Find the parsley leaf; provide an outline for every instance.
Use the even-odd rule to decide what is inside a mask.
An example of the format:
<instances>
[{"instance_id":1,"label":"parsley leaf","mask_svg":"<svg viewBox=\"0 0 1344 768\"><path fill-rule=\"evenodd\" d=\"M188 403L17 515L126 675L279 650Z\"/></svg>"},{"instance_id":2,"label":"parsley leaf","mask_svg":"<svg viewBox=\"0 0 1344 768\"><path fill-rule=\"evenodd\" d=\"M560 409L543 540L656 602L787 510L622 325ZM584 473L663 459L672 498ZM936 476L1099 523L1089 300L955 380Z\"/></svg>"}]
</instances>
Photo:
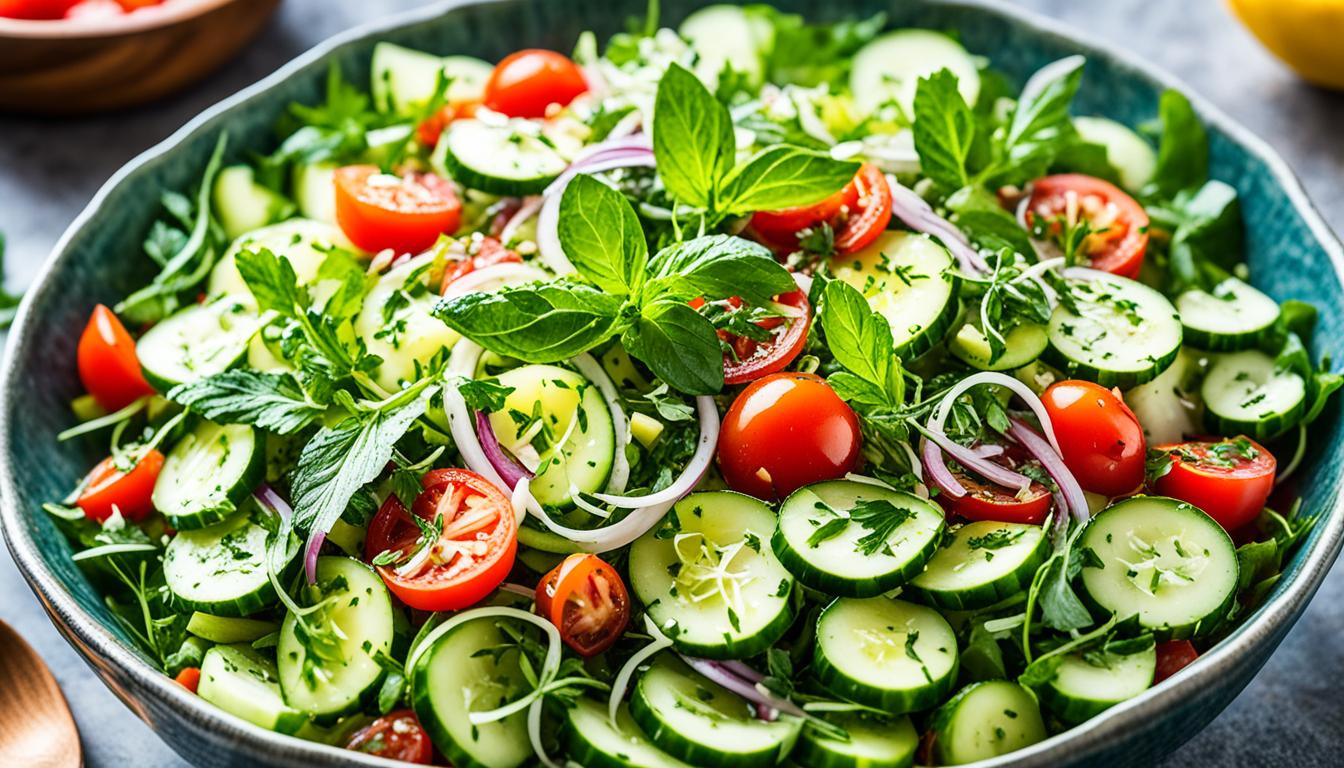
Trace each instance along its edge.
<instances>
[{"instance_id":1,"label":"parsley leaf","mask_svg":"<svg viewBox=\"0 0 1344 768\"><path fill-rule=\"evenodd\" d=\"M299 431L320 417L326 409L308 398L291 375L266 373L248 369L237 369L176 386L166 394L169 399L199 413L211 421L226 424L248 424L280 434L288 434Z\"/></svg>"},{"instance_id":2,"label":"parsley leaf","mask_svg":"<svg viewBox=\"0 0 1344 768\"><path fill-rule=\"evenodd\" d=\"M507 396L514 391L514 387L508 387L487 379L462 380L457 388L471 410L487 413L494 413L504 409Z\"/></svg>"}]
</instances>

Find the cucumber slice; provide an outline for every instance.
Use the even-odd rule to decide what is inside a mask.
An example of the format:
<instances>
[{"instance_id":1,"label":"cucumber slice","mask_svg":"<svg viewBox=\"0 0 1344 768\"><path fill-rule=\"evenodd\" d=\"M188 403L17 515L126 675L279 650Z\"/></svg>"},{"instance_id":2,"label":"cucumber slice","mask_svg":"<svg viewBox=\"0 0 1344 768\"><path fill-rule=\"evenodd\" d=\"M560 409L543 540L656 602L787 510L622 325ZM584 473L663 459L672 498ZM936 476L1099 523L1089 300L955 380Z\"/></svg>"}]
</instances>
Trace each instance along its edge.
<instances>
[{"instance_id":1,"label":"cucumber slice","mask_svg":"<svg viewBox=\"0 0 1344 768\"><path fill-rule=\"evenodd\" d=\"M1007 371L1024 367L1039 358L1048 346L1049 337L1045 326L1032 323L1014 326L1005 337L1005 350L996 361L990 362L992 352L989 342L980 328L973 324L963 325L948 343L948 348L956 357L974 368L987 371Z\"/></svg>"},{"instance_id":2,"label":"cucumber slice","mask_svg":"<svg viewBox=\"0 0 1344 768\"><path fill-rule=\"evenodd\" d=\"M152 493L153 504L177 530L193 530L212 525L232 515L262 479L265 467L264 436L248 425L221 425L203 421L181 439L166 456Z\"/></svg>"},{"instance_id":3,"label":"cucumber slice","mask_svg":"<svg viewBox=\"0 0 1344 768\"><path fill-rule=\"evenodd\" d=\"M1019 684L1003 680L993 680L970 684L939 709L933 718L934 748L938 765L958 765L988 759L1015 751L1044 740L1047 735L1037 702L1033 695Z\"/></svg>"},{"instance_id":4,"label":"cucumber slice","mask_svg":"<svg viewBox=\"0 0 1344 768\"><path fill-rule=\"evenodd\" d=\"M218 645L206 651L201 664L201 674L197 692L202 699L231 714L266 729L286 734L295 734L308 723L308 717L285 703L280 690L275 664L245 645Z\"/></svg>"},{"instance_id":5,"label":"cucumber slice","mask_svg":"<svg viewBox=\"0 0 1344 768\"><path fill-rule=\"evenodd\" d=\"M535 125L528 121L512 120L500 126L473 119L453 121L436 147L432 162L437 167L441 167L455 180L467 188L498 195L527 195L540 193L566 169L568 162L536 133Z\"/></svg>"},{"instance_id":6,"label":"cucumber slice","mask_svg":"<svg viewBox=\"0 0 1344 768\"><path fill-rule=\"evenodd\" d=\"M1223 356L1215 361L1203 381L1201 393L1205 406L1205 424L1212 432L1222 435L1245 434L1261 442L1271 440L1292 428L1301 420L1305 410L1306 386L1302 377L1293 371L1279 369L1271 357L1257 350L1249 350Z\"/></svg>"},{"instance_id":7,"label":"cucumber slice","mask_svg":"<svg viewBox=\"0 0 1344 768\"><path fill-rule=\"evenodd\" d=\"M375 107L381 111L410 115L429 101L434 91L439 70L449 79L446 100L451 103L480 100L484 95L485 85L495 68L486 61L467 56L440 57L385 42L375 44L371 60L371 90Z\"/></svg>"},{"instance_id":8,"label":"cucumber slice","mask_svg":"<svg viewBox=\"0 0 1344 768\"><path fill-rule=\"evenodd\" d=\"M958 650L956 637L950 625L937 611L914 603L882 597L863 599L839 598L825 608L818 621L813 670L819 684L836 695L895 715L931 708L951 691L955 683L958 664Z\"/></svg>"},{"instance_id":9,"label":"cucumber slice","mask_svg":"<svg viewBox=\"0 0 1344 768\"><path fill-rule=\"evenodd\" d=\"M547 553L565 555L576 553L581 551L574 542L547 530L532 527L525 522L519 529L518 536L520 545Z\"/></svg>"},{"instance_id":10,"label":"cucumber slice","mask_svg":"<svg viewBox=\"0 0 1344 768\"><path fill-rule=\"evenodd\" d=\"M922 569L936 550L945 525L943 511L917 496L866 483L838 480L813 484L795 491L783 503L771 545L780 562L804 585L827 594L850 597L871 597L893 590ZM857 508L867 522L851 519ZM885 530L885 538L867 540Z\"/></svg>"},{"instance_id":11,"label":"cucumber slice","mask_svg":"<svg viewBox=\"0 0 1344 768\"><path fill-rule=\"evenodd\" d=\"M629 709L633 719L648 738L663 751L688 764L705 768L764 768L780 763L793 747L800 729L799 721L789 718L770 722L757 719L746 701L693 671L683 663L667 654L661 654L656 662L642 674L632 693Z\"/></svg>"},{"instance_id":12,"label":"cucumber slice","mask_svg":"<svg viewBox=\"0 0 1344 768\"><path fill-rule=\"evenodd\" d=\"M860 252L832 261L834 275L858 289L867 297L871 308L885 317L891 325L896 354L907 359L917 356L940 342L950 328L959 310L957 298L959 284L951 254L927 236L901 231L887 231Z\"/></svg>"},{"instance_id":13,"label":"cucumber slice","mask_svg":"<svg viewBox=\"0 0 1344 768\"><path fill-rule=\"evenodd\" d=\"M287 218L295 212L295 204L284 196L256 182L253 169L245 165L236 165L223 168L216 178L212 192L213 212L228 238L232 240L247 232Z\"/></svg>"},{"instance_id":14,"label":"cucumber slice","mask_svg":"<svg viewBox=\"0 0 1344 768\"><path fill-rule=\"evenodd\" d=\"M307 219L328 224L336 224L334 172L338 166L330 161L317 163L296 165L291 173L291 182L294 196L300 214Z\"/></svg>"},{"instance_id":15,"label":"cucumber slice","mask_svg":"<svg viewBox=\"0 0 1344 768\"><path fill-rule=\"evenodd\" d=\"M1072 377L1088 379L1107 387L1128 388L1154 379L1172 363L1181 348L1182 327L1175 308L1162 294L1138 282L1119 276L1096 272L1090 278L1069 281L1080 315L1073 312L1062 303L1055 308L1049 324L1050 345L1045 354L1046 360Z\"/></svg>"},{"instance_id":16,"label":"cucumber slice","mask_svg":"<svg viewBox=\"0 0 1344 768\"><path fill-rule=\"evenodd\" d=\"M815 728L805 728L792 756L794 763L811 768L908 768L913 765L915 753L918 747L919 737L909 718L904 716L891 719L851 713L827 716L826 720L841 727L848 733L849 739L843 740L829 736Z\"/></svg>"},{"instance_id":17,"label":"cucumber slice","mask_svg":"<svg viewBox=\"0 0 1344 768\"><path fill-rule=\"evenodd\" d=\"M431 314L439 298L437 291L430 288L428 282L437 257L431 252L416 257L388 271L368 292L361 309L354 321L354 330L364 342L367 351L383 360L375 372L375 380L388 391L398 391L403 383L416 381L425 370L426 364L437 354L454 346L460 338L459 334Z\"/></svg>"},{"instance_id":18,"label":"cucumber slice","mask_svg":"<svg viewBox=\"0 0 1344 768\"><path fill-rule=\"evenodd\" d=\"M619 709L614 723L608 716L606 706L585 698L577 701L568 711L565 734L570 760L586 768L690 768L686 764L662 751L646 738L634 721L624 703Z\"/></svg>"},{"instance_id":19,"label":"cucumber slice","mask_svg":"<svg viewBox=\"0 0 1344 768\"><path fill-rule=\"evenodd\" d=\"M1076 724L1086 721L1114 705L1134 697L1151 687L1154 678L1156 663L1155 647L1150 636L1145 636L1149 641L1139 650L1124 655L1104 650L1083 654L1068 654L1061 662L1052 680L1038 691L1046 705L1063 723Z\"/></svg>"},{"instance_id":20,"label":"cucumber slice","mask_svg":"<svg viewBox=\"0 0 1344 768\"><path fill-rule=\"evenodd\" d=\"M282 625L277 651L280 683L286 700L290 705L309 713L322 723L356 709L376 692L384 676L383 668L376 659L379 653L391 655L396 631L393 605L388 591L381 578L365 564L350 558L327 556L317 559L316 586L307 589L318 593L314 604L327 600L326 607L304 617L308 625L332 629L335 633L339 660L330 660L310 653L310 644L299 638L298 618L292 612L287 614Z\"/></svg>"},{"instance_id":21,"label":"cucumber slice","mask_svg":"<svg viewBox=\"0 0 1344 768\"><path fill-rule=\"evenodd\" d=\"M1006 598L1023 592L1030 584L1036 571L1048 556L1049 542L1040 526L988 521L979 521L966 524L955 530L929 562L924 572L911 579L906 588L910 594L936 607L949 610L973 610L990 606Z\"/></svg>"},{"instance_id":22,"label":"cucumber slice","mask_svg":"<svg viewBox=\"0 0 1344 768\"><path fill-rule=\"evenodd\" d=\"M278 630L280 625L274 622L247 618L218 616L197 611L192 613L186 628L188 632L202 639L221 644L240 643L249 643Z\"/></svg>"},{"instance_id":23,"label":"cucumber slice","mask_svg":"<svg viewBox=\"0 0 1344 768\"><path fill-rule=\"evenodd\" d=\"M763 16L751 14L736 5L713 5L694 12L683 21L678 31L696 54L694 72L711 90L716 88L725 65L730 66L735 74L743 76L749 84L760 84L764 76L764 53L773 46L773 27Z\"/></svg>"},{"instance_id":24,"label":"cucumber slice","mask_svg":"<svg viewBox=\"0 0 1344 768\"><path fill-rule=\"evenodd\" d=\"M504 409L490 415L491 426L502 446L536 474L529 487L539 503L553 507L570 507L573 492L589 493L600 492L606 487L614 459L615 433L609 410L598 388L577 372L551 365L526 365L498 375L497 383L513 390L505 399Z\"/></svg>"},{"instance_id":25,"label":"cucumber slice","mask_svg":"<svg viewBox=\"0 0 1344 768\"><path fill-rule=\"evenodd\" d=\"M499 655L479 652L510 642L496 620L482 619L464 623L443 634L422 654L411 673L411 701L417 717L440 752L457 768L515 768L535 759L527 734L526 709L492 723L473 726L468 719L471 711L486 711L521 697L531 690L515 653Z\"/></svg>"},{"instance_id":26,"label":"cucumber slice","mask_svg":"<svg viewBox=\"0 0 1344 768\"><path fill-rule=\"evenodd\" d=\"M850 90L859 109L866 113L872 113L889 101L895 101L908 119L913 119L913 102L919 79L945 68L957 77L959 93L969 105L975 106L980 90L979 66L976 61L961 45L946 34L922 29L904 29L886 33L866 45L854 55L850 77Z\"/></svg>"},{"instance_id":27,"label":"cucumber slice","mask_svg":"<svg viewBox=\"0 0 1344 768\"><path fill-rule=\"evenodd\" d=\"M1092 518L1079 541L1079 548L1090 548L1096 557L1086 560L1080 576L1085 592L1096 606L1124 620L1136 615L1139 625L1154 632L1159 640L1188 638L1206 634L1220 623L1234 597L1238 580L1238 564L1235 546L1225 530L1207 514L1187 503L1165 497L1139 496L1116 503Z\"/></svg>"},{"instance_id":28,"label":"cucumber slice","mask_svg":"<svg viewBox=\"0 0 1344 768\"><path fill-rule=\"evenodd\" d=\"M1227 278L1213 287L1212 291L1190 290L1178 296L1175 303L1183 326L1186 343L1196 348L1213 351L1232 351L1256 347L1274 327L1280 315L1280 308L1274 300L1248 284L1235 278Z\"/></svg>"},{"instance_id":29,"label":"cucumber slice","mask_svg":"<svg viewBox=\"0 0 1344 768\"><path fill-rule=\"evenodd\" d=\"M217 616L238 617L250 615L274 604L278 598L268 577L265 559L269 540L276 534L269 525L269 517L255 505L249 505L250 511L208 528L178 532L167 545L164 557L164 578L174 605Z\"/></svg>"},{"instance_id":30,"label":"cucumber slice","mask_svg":"<svg viewBox=\"0 0 1344 768\"><path fill-rule=\"evenodd\" d=\"M1184 349L1170 367L1155 379L1125 392L1123 400L1142 425L1147 445L1160 445L1180 442L1201 431L1199 411L1201 404L1199 392L1200 362L1198 355Z\"/></svg>"},{"instance_id":31,"label":"cucumber slice","mask_svg":"<svg viewBox=\"0 0 1344 768\"><path fill-rule=\"evenodd\" d=\"M214 267L206 290L210 297L229 295L254 305L255 301L236 267L236 254L242 250L258 250L265 248L286 259L294 270L299 284L308 285L315 281L321 266L333 248L354 249L338 228L329 224L308 219L293 219L250 232L236 239Z\"/></svg>"},{"instance_id":32,"label":"cucumber slice","mask_svg":"<svg viewBox=\"0 0 1344 768\"><path fill-rule=\"evenodd\" d=\"M1118 122L1103 117L1074 117L1073 123L1083 141L1103 146L1106 150L1108 163L1119 173L1121 185L1130 192L1137 192L1149 183L1156 168L1157 157L1154 148L1133 130Z\"/></svg>"},{"instance_id":33,"label":"cucumber slice","mask_svg":"<svg viewBox=\"0 0 1344 768\"><path fill-rule=\"evenodd\" d=\"M675 505L664 522L632 544L629 556L630 584L650 615L683 654L715 659L742 659L763 651L782 636L794 619L794 579L778 560L768 544L776 523L774 512L760 500L730 491L692 493Z\"/></svg>"},{"instance_id":34,"label":"cucumber slice","mask_svg":"<svg viewBox=\"0 0 1344 768\"><path fill-rule=\"evenodd\" d=\"M260 326L260 320L248 303L227 296L205 304L189 306L156 324L139 339L136 346L136 353L146 378L158 391L165 392L179 384L191 382L223 372L237 363L247 351L249 342Z\"/></svg>"}]
</instances>

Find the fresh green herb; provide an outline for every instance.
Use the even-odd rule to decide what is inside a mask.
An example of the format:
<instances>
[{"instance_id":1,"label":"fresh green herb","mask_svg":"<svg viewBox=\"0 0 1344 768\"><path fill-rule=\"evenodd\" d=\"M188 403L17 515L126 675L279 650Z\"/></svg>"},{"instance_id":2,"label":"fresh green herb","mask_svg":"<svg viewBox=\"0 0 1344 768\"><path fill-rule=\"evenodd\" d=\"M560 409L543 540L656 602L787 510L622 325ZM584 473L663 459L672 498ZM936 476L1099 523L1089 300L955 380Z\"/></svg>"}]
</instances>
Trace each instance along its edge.
<instances>
[{"instance_id":1,"label":"fresh green herb","mask_svg":"<svg viewBox=\"0 0 1344 768\"><path fill-rule=\"evenodd\" d=\"M326 408L307 397L291 374L274 374L239 368L175 387L165 395L171 400L199 413L209 420L226 424L248 424L280 434L290 434L305 428L321 416Z\"/></svg>"}]
</instances>

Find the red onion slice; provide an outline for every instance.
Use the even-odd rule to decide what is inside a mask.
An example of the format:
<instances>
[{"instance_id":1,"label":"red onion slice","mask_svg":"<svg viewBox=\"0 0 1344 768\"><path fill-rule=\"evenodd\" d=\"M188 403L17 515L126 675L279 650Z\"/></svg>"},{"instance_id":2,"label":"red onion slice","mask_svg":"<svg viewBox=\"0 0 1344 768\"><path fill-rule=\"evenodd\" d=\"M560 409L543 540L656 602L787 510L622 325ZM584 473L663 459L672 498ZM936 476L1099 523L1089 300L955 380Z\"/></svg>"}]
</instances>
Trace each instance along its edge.
<instances>
[{"instance_id":1,"label":"red onion slice","mask_svg":"<svg viewBox=\"0 0 1344 768\"><path fill-rule=\"evenodd\" d=\"M891 174L887 178L893 198L893 213L905 224L916 231L937 237L956 258L963 271L977 275L990 271L987 262L969 242L965 235L950 222L938 215L926 201L912 190L900 184Z\"/></svg>"},{"instance_id":2,"label":"red onion slice","mask_svg":"<svg viewBox=\"0 0 1344 768\"><path fill-rule=\"evenodd\" d=\"M926 467L928 480L943 493L953 498L961 498L967 496L967 490L951 472L947 467L940 450L934 442L924 439L921 446L922 460Z\"/></svg>"},{"instance_id":3,"label":"red onion slice","mask_svg":"<svg viewBox=\"0 0 1344 768\"><path fill-rule=\"evenodd\" d=\"M1018 441L1042 466L1058 486L1059 492L1056 502L1059 507L1055 524L1057 538L1062 530L1067 531L1067 518L1063 515L1065 511L1081 524L1091 517L1086 498L1077 480L1065 464L1061 456L1042 435L1019 418L1012 417L1009 435Z\"/></svg>"},{"instance_id":4,"label":"red onion slice","mask_svg":"<svg viewBox=\"0 0 1344 768\"><path fill-rule=\"evenodd\" d=\"M478 410L475 414L476 430L480 445L486 458L511 492L516 487L519 480L534 477L533 473L520 465L510 457L500 444L493 430L489 416Z\"/></svg>"},{"instance_id":5,"label":"red onion slice","mask_svg":"<svg viewBox=\"0 0 1344 768\"><path fill-rule=\"evenodd\" d=\"M698 673L707 679L740 696L756 706L759 718L763 708L799 717L806 717L806 713L791 701L778 697L763 690L756 682L740 676L721 662L681 655L681 658ZM773 719L767 716L759 719Z\"/></svg>"}]
</instances>

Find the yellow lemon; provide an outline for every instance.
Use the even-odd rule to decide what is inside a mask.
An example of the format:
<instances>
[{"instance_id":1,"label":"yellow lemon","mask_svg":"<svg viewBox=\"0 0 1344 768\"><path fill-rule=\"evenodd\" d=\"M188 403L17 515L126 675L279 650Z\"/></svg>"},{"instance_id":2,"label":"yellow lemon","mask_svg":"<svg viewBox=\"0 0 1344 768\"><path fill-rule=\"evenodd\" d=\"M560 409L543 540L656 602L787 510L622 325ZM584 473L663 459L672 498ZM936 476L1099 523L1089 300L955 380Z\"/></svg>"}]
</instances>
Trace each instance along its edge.
<instances>
[{"instance_id":1,"label":"yellow lemon","mask_svg":"<svg viewBox=\"0 0 1344 768\"><path fill-rule=\"evenodd\" d=\"M1344 90L1344 0L1228 0L1231 6L1244 23L1267 48L1305 79L1321 86Z\"/></svg>"}]
</instances>

